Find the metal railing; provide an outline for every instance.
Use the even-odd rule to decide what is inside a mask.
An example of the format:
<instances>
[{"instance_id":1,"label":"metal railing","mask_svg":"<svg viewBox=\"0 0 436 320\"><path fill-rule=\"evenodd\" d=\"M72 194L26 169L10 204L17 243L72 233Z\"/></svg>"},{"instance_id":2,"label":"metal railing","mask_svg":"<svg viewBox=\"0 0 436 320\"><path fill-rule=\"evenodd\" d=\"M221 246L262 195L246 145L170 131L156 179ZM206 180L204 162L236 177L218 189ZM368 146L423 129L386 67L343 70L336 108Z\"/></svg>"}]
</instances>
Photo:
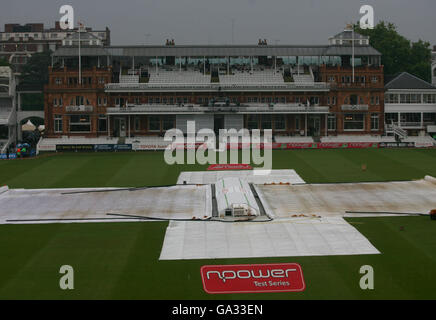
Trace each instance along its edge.
<instances>
[{"instance_id":1,"label":"metal railing","mask_svg":"<svg viewBox=\"0 0 436 320\"><path fill-rule=\"evenodd\" d=\"M329 84L322 82L311 82L307 83L242 83L238 84L220 83L185 83L183 84L167 83L111 83L105 85L105 90L110 91L125 91L123 90L142 91L169 90L169 89L184 90L259 90L298 90L309 89L326 90L330 88Z\"/></svg>"},{"instance_id":2,"label":"metal railing","mask_svg":"<svg viewBox=\"0 0 436 320\"><path fill-rule=\"evenodd\" d=\"M329 106L307 106L295 104L281 104L273 105L263 104L261 105L242 105L238 106L234 105L227 106L225 105L211 106L189 105L164 105L160 106L152 105L128 105L125 107L113 107L107 108L107 114L138 114L142 113L146 114L161 113L171 114L184 113L192 114L199 113L237 113L241 114L248 113L329 113Z\"/></svg>"}]
</instances>

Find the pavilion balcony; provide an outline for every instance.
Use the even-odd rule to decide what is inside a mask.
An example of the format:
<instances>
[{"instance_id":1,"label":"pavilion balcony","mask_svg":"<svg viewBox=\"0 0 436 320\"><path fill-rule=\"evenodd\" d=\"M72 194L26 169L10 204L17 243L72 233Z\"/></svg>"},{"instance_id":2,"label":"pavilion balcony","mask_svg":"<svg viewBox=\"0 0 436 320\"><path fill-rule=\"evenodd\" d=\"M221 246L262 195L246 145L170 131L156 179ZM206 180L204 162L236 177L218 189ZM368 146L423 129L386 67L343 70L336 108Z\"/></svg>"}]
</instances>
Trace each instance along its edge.
<instances>
[{"instance_id":1,"label":"pavilion balcony","mask_svg":"<svg viewBox=\"0 0 436 320\"><path fill-rule=\"evenodd\" d=\"M199 92L203 91L206 92L215 91L228 92L253 91L253 92L264 91L328 91L330 87L329 84L322 82L314 82L312 83L242 83L238 84L204 83L187 84L165 83L154 84L148 83L116 83L106 84L105 89L106 92L154 92L158 91L163 92L190 92L194 91Z\"/></svg>"},{"instance_id":2,"label":"pavilion balcony","mask_svg":"<svg viewBox=\"0 0 436 320\"><path fill-rule=\"evenodd\" d=\"M244 104L239 106L235 105L228 106L224 105L206 106L194 105L190 105L128 105L125 107L115 107L107 108L107 114L114 115L157 114L203 114L220 113L227 114L231 113L236 114L257 114L261 113L268 114L324 114L329 113L329 106L307 106L296 104L249 104L251 105Z\"/></svg>"}]
</instances>

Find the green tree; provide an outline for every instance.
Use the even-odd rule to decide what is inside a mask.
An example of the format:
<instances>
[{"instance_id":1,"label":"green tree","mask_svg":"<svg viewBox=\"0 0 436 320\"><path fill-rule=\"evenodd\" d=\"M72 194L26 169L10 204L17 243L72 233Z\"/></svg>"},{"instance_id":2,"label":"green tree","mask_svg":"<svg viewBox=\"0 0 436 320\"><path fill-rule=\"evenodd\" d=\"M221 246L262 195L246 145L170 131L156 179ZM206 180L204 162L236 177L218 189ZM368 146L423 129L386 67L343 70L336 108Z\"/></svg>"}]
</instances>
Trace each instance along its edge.
<instances>
[{"instance_id":1,"label":"green tree","mask_svg":"<svg viewBox=\"0 0 436 320\"><path fill-rule=\"evenodd\" d=\"M23 85L39 86L42 88L44 84L47 84L49 79L48 72L48 68L51 64L51 51L44 51L46 52L37 53L33 54L24 67L23 67L21 75L20 82Z\"/></svg>"},{"instance_id":2,"label":"green tree","mask_svg":"<svg viewBox=\"0 0 436 320\"><path fill-rule=\"evenodd\" d=\"M359 25L355 25L356 32L370 37L370 44L382 54L382 63L384 66L385 75L394 75L400 72L408 72L426 81L431 82L431 50L430 43L420 40L416 42L412 42L398 33L397 28L393 23L381 21L372 29L360 29Z\"/></svg>"}]
</instances>

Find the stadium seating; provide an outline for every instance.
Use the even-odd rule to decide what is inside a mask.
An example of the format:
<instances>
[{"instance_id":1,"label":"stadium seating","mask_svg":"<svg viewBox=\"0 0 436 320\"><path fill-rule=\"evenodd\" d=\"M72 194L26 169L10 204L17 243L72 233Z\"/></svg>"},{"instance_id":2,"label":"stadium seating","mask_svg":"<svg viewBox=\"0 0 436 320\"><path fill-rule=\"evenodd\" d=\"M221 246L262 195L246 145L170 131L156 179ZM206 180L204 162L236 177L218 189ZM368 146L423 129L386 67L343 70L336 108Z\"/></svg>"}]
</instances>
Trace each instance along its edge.
<instances>
[{"instance_id":1,"label":"stadium seating","mask_svg":"<svg viewBox=\"0 0 436 320\"><path fill-rule=\"evenodd\" d=\"M120 83L123 84L139 83L139 76L137 75L121 75L120 78Z\"/></svg>"},{"instance_id":2,"label":"stadium seating","mask_svg":"<svg viewBox=\"0 0 436 320\"><path fill-rule=\"evenodd\" d=\"M313 83L314 81L313 77L309 74L302 74L298 75L294 74L293 77L295 83Z\"/></svg>"},{"instance_id":3,"label":"stadium seating","mask_svg":"<svg viewBox=\"0 0 436 320\"><path fill-rule=\"evenodd\" d=\"M184 71L176 71L158 70L157 72L154 70L149 72L150 76L149 80L149 84L206 84L211 82L210 75L204 75L199 71L190 70Z\"/></svg>"},{"instance_id":4,"label":"stadium seating","mask_svg":"<svg viewBox=\"0 0 436 320\"><path fill-rule=\"evenodd\" d=\"M225 84L234 84L255 83L262 83L266 84L273 83L284 83L283 75L279 72L274 72L274 70L255 70L253 71L234 71L234 73L230 75L220 75L220 83Z\"/></svg>"}]
</instances>

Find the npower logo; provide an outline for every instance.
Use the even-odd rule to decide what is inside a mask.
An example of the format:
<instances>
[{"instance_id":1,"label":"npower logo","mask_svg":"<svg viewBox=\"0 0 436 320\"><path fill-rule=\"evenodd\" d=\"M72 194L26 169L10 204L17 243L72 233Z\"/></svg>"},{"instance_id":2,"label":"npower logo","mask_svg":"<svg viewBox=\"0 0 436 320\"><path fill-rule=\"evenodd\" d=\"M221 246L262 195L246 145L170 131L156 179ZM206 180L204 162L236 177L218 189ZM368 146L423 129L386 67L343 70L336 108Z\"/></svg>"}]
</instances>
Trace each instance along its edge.
<instances>
[{"instance_id":1,"label":"npower logo","mask_svg":"<svg viewBox=\"0 0 436 320\"><path fill-rule=\"evenodd\" d=\"M301 266L296 263L284 263L282 264L267 264L245 265L209 265L201 267L201 273L204 290L210 294L241 293L278 292L300 292L304 291L306 287Z\"/></svg>"}]
</instances>

